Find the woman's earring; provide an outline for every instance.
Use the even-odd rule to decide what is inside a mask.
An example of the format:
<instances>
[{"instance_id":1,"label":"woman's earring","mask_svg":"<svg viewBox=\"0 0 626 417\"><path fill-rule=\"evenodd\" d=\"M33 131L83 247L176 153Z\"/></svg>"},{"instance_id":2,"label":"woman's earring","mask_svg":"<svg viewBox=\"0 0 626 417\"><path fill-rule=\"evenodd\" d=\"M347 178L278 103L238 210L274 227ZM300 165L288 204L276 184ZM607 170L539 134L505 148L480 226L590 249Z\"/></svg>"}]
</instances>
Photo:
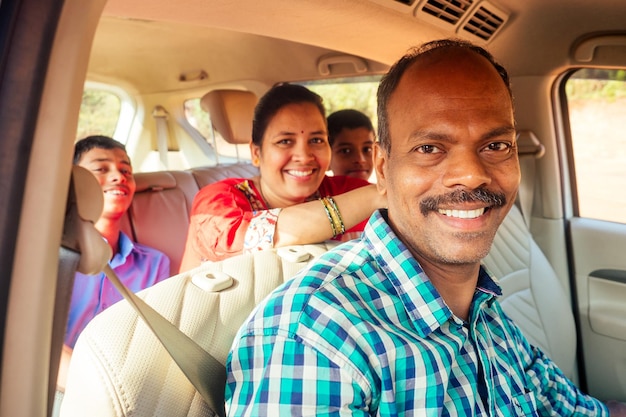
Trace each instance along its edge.
<instances>
[{"instance_id":1,"label":"woman's earring","mask_svg":"<svg viewBox=\"0 0 626 417\"><path fill-rule=\"evenodd\" d=\"M259 160L258 158L254 158L252 162L253 166L258 167L259 165Z\"/></svg>"}]
</instances>

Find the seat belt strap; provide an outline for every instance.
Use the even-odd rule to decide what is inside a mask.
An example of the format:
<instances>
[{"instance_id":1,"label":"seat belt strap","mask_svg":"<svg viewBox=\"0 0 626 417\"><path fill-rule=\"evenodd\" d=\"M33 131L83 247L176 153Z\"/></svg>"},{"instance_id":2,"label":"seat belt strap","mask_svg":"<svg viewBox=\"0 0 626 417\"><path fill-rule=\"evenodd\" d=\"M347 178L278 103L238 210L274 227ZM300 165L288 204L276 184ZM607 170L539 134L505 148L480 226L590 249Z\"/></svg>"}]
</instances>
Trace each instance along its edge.
<instances>
[{"instance_id":1,"label":"seat belt strap","mask_svg":"<svg viewBox=\"0 0 626 417\"><path fill-rule=\"evenodd\" d=\"M181 126L193 141L196 146L200 149L205 156L212 159L212 162L216 165L219 163L218 158L217 151L214 134L212 136L212 143L211 145L203 135L186 120L182 118L178 118L177 121L179 126Z\"/></svg>"},{"instance_id":2,"label":"seat belt strap","mask_svg":"<svg viewBox=\"0 0 626 417\"><path fill-rule=\"evenodd\" d=\"M219 417L225 417L224 399L223 395L226 378L226 371L224 365L216 359L185 334L126 287L119 279L108 263L103 270L105 274L120 293L136 311L156 336L176 363L205 401Z\"/></svg>"},{"instance_id":3,"label":"seat belt strap","mask_svg":"<svg viewBox=\"0 0 626 417\"><path fill-rule=\"evenodd\" d=\"M157 142L157 149L159 154L159 158L161 162L163 169L167 170L168 168L168 121L167 123L168 114L166 110L161 106L156 106L153 111L152 115L155 120L156 124Z\"/></svg>"},{"instance_id":4,"label":"seat belt strap","mask_svg":"<svg viewBox=\"0 0 626 417\"><path fill-rule=\"evenodd\" d=\"M534 199L534 190L536 171L536 160L542 157L545 152L545 148L540 142L533 132L524 130L518 132L517 139L518 154L522 176L517 196L517 203L519 207L528 228L530 228Z\"/></svg>"},{"instance_id":5,"label":"seat belt strap","mask_svg":"<svg viewBox=\"0 0 626 417\"><path fill-rule=\"evenodd\" d=\"M530 224L532 215L535 173L536 165L534 156L520 156L520 166L522 174L521 180L518 192L517 201L527 227L530 228Z\"/></svg>"},{"instance_id":6,"label":"seat belt strap","mask_svg":"<svg viewBox=\"0 0 626 417\"><path fill-rule=\"evenodd\" d=\"M104 197L95 177L84 168L74 165L72 169L72 179L68 196L68 216L65 221L63 247L81 254L76 270L85 274L92 275L102 270L111 282L144 321L161 343L207 404L220 417L225 417L224 398L224 387L226 379L226 373L224 365L216 359L189 337L127 288L119 279L108 263L112 253L111 249L94 226L101 213Z\"/></svg>"}]
</instances>

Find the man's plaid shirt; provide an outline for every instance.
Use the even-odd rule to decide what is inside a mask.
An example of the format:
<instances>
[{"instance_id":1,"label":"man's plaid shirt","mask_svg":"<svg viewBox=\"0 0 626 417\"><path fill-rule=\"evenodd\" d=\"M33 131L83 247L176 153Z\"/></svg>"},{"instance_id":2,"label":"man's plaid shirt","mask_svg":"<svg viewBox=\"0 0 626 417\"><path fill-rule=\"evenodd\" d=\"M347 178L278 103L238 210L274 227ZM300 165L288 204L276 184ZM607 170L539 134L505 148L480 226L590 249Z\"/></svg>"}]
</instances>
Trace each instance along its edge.
<instances>
[{"instance_id":1,"label":"man's plaid shirt","mask_svg":"<svg viewBox=\"0 0 626 417\"><path fill-rule=\"evenodd\" d=\"M361 239L346 243L332 250L274 292L256 308L235 339L227 364L226 408L229 416L573 416L605 416L609 413L602 403L581 393L539 349L530 345L519 329L503 312L497 298L501 290L485 269L481 269L468 323L454 316L411 254L388 226L384 210L372 214Z\"/></svg>"}]
</instances>

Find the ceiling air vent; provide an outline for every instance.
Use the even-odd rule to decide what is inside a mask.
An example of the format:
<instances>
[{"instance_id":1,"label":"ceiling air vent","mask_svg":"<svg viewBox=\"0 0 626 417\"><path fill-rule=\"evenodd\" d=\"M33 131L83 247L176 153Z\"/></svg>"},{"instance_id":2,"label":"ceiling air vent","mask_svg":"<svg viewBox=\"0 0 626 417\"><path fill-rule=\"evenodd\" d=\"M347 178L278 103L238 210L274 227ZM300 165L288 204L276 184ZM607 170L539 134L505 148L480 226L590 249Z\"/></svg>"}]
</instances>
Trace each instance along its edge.
<instances>
[{"instance_id":1,"label":"ceiling air vent","mask_svg":"<svg viewBox=\"0 0 626 417\"><path fill-rule=\"evenodd\" d=\"M461 31L461 35L469 35L474 36L483 41L489 41L504 24L508 18L508 15L491 4L487 2L482 2L473 12L467 20L462 24Z\"/></svg>"},{"instance_id":2,"label":"ceiling air vent","mask_svg":"<svg viewBox=\"0 0 626 417\"><path fill-rule=\"evenodd\" d=\"M421 12L431 16L441 21L454 25L456 25L462 18L474 1L472 0L427 0L420 10Z\"/></svg>"},{"instance_id":3,"label":"ceiling air vent","mask_svg":"<svg viewBox=\"0 0 626 417\"><path fill-rule=\"evenodd\" d=\"M490 1L469 0L421 0L415 9L414 14L418 18L440 27L449 32L454 32L459 36L483 43L492 39L509 18L509 14L496 6Z\"/></svg>"},{"instance_id":4,"label":"ceiling air vent","mask_svg":"<svg viewBox=\"0 0 626 417\"><path fill-rule=\"evenodd\" d=\"M415 16L428 21L431 23L449 30L457 25L463 18L475 0L424 0L415 10Z\"/></svg>"}]
</instances>

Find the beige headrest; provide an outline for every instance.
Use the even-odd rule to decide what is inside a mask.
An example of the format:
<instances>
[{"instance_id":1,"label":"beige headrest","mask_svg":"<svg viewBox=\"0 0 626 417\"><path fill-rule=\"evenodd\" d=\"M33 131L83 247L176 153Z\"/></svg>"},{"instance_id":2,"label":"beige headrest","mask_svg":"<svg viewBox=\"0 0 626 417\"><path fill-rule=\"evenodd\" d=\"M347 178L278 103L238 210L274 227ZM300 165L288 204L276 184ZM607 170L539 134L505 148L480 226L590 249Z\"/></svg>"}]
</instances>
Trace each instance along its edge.
<instances>
[{"instance_id":1,"label":"beige headrest","mask_svg":"<svg viewBox=\"0 0 626 417\"><path fill-rule=\"evenodd\" d=\"M69 200L76 206L77 217L74 221L73 226L67 230L72 236L64 236L64 243L71 242L68 246L81 253L77 271L89 275L98 274L113 255L111 248L97 230L94 225L101 215L104 203L104 199L101 187L95 177L87 170L75 164L72 168L72 179L75 196Z\"/></svg>"},{"instance_id":2,"label":"beige headrest","mask_svg":"<svg viewBox=\"0 0 626 417\"><path fill-rule=\"evenodd\" d=\"M229 144L246 144L250 142L252 137L252 123L254 115L254 109L258 101L256 95L250 91L232 90L213 90L201 98L201 108L209 113L213 126Z\"/></svg>"},{"instance_id":3,"label":"beige headrest","mask_svg":"<svg viewBox=\"0 0 626 417\"><path fill-rule=\"evenodd\" d=\"M154 191L176 188L177 184L176 180L170 172L164 171L160 171L156 172L152 172L138 173L134 175L136 186L136 193L138 193L149 190Z\"/></svg>"},{"instance_id":4,"label":"beige headrest","mask_svg":"<svg viewBox=\"0 0 626 417\"><path fill-rule=\"evenodd\" d=\"M103 210L104 200L102 189L93 174L86 169L77 165L72 165L72 179L76 197L76 204L80 218L85 221L89 221L93 223L97 222Z\"/></svg>"}]
</instances>

